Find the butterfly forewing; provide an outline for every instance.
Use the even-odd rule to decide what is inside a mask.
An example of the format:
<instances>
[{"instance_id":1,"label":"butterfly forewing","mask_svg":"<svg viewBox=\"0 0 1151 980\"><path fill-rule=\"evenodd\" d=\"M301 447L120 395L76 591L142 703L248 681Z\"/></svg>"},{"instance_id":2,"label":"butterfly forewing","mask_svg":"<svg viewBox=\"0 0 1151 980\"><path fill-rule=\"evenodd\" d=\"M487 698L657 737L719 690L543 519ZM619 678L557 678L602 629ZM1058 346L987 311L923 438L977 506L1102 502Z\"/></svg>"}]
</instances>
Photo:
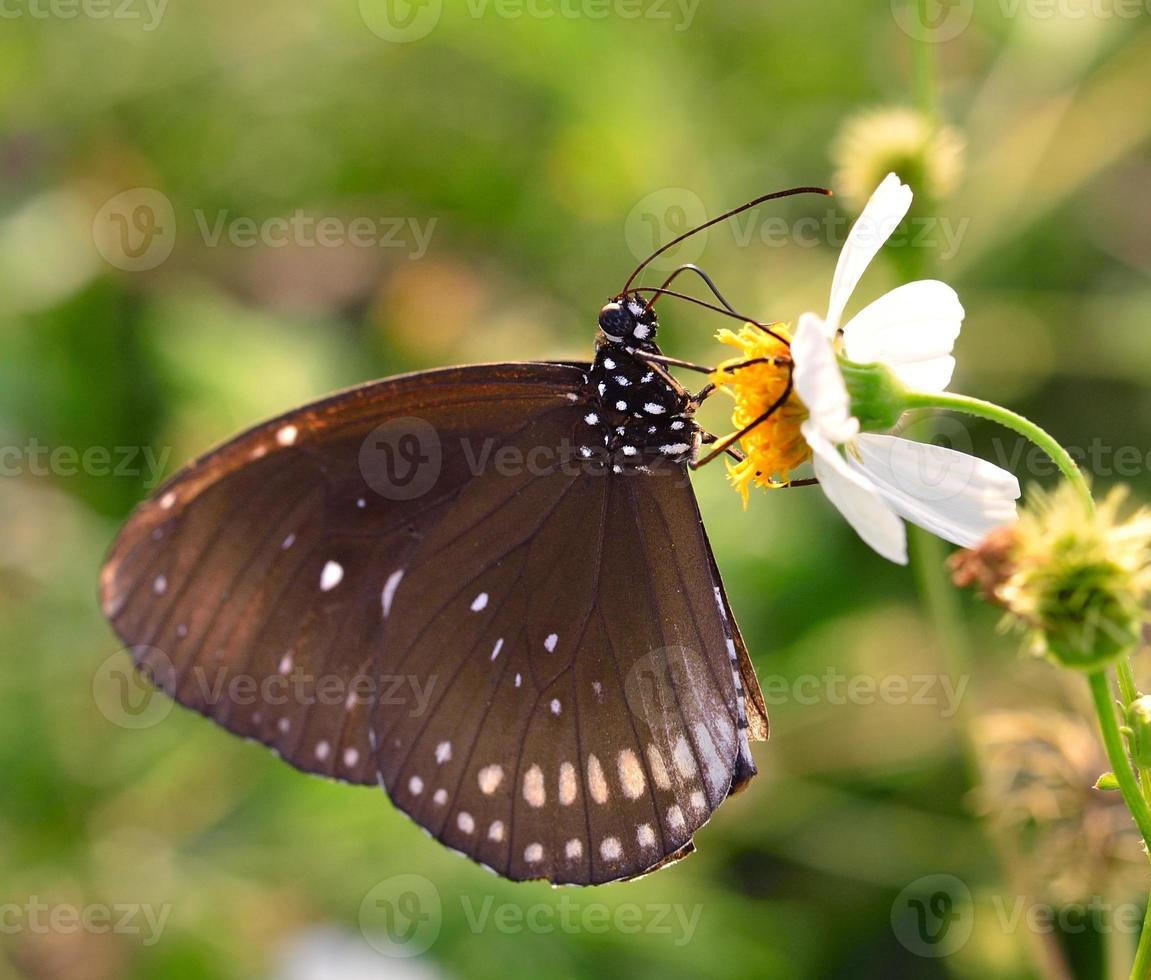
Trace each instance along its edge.
<instances>
[{"instance_id":1,"label":"butterfly forewing","mask_svg":"<svg viewBox=\"0 0 1151 980\"><path fill-rule=\"evenodd\" d=\"M729 611L683 465L626 473L580 462L575 451L586 434L585 372L576 365L526 364L455 369L393 379L347 392L254 429L187 468L135 513L112 550L103 577L104 611L162 689L234 732L263 741L301 769L355 782L381 782L398 806L443 842L511 878L587 884L633 877L687 851L694 831L754 772L746 739L767 734L753 672ZM395 479L404 466L424 471L415 482Z\"/></svg>"}]
</instances>

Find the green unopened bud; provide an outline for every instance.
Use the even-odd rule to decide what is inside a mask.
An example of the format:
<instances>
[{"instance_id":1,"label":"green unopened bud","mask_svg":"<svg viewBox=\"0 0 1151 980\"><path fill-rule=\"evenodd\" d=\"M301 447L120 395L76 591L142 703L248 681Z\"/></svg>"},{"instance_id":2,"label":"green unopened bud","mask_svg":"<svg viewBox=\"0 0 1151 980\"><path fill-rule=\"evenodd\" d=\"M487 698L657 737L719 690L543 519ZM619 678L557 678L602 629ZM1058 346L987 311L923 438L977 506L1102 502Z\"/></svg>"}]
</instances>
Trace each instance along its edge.
<instances>
[{"instance_id":1,"label":"green unopened bud","mask_svg":"<svg viewBox=\"0 0 1151 980\"><path fill-rule=\"evenodd\" d=\"M1151 769L1151 695L1140 695L1127 709L1127 726L1124 730L1128 740L1131 756L1136 766L1142 769Z\"/></svg>"},{"instance_id":2,"label":"green unopened bud","mask_svg":"<svg viewBox=\"0 0 1151 980\"><path fill-rule=\"evenodd\" d=\"M859 420L862 432L888 432L893 429L907 407L906 390L888 367L880 363L860 364L840 357L839 364L851 401L851 414Z\"/></svg>"},{"instance_id":3,"label":"green unopened bud","mask_svg":"<svg viewBox=\"0 0 1151 980\"><path fill-rule=\"evenodd\" d=\"M1035 493L1013 530L1011 547L996 571L994 596L1031 635L1034 650L1065 666L1088 671L1100 670L1140 646L1145 618L1144 603L1151 580L1151 513L1141 510L1125 518L1120 516L1125 491L1116 489L1093 510L1087 507L1070 484L1063 484L1054 494Z\"/></svg>"},{"instance_id":4,"label":"green unopened bud","mask_svg":"<svg viewBox=\"0 0 1151 980\"><path fill-rule=\"evenodd\" d=\"M1094 788L1101 791L1119 791L1121 788L1117 778L1114 773L1109 771L1100 775L1095 784Z\"/></svg>"},{"instance_id":5,"label":"green unopened bud","mask_svg":"<svg viewBox=\"0 0 1151 980\"><path fill-rule=\"evenodd\" d=\"M1142 613L1126 591L1122 571L1109 562L1080 564L1070 561L1064 565L1057 564L1048 570L1049 574L1038 576L1042 586L1037 598L1036 616L1042 625L1047 652L1065 666L1089 670L1101 669L1138 646L1142 633Z\"/></svg>"}]
</instances>

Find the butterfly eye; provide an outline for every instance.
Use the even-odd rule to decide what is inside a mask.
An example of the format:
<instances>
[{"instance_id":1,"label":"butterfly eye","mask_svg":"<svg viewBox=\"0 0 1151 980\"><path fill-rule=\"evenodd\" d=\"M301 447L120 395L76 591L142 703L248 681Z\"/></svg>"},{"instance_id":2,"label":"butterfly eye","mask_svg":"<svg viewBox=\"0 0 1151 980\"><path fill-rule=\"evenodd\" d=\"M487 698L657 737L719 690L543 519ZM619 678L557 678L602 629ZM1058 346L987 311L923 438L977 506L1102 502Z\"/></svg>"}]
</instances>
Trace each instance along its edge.
<instances>
[{"instance_id":1,"label":"butterfly eye","mask_svg":"<svg viewBox=\"0 0 1151 980\"><path fill-rule=\"evenodd\" d=\"M612 302L605 305L601 310L599 317L599 326L606 336L613 341L619 342L626 338L631 338L636 324L635 316L619 302Z\"/></svg>"}]
</instances>

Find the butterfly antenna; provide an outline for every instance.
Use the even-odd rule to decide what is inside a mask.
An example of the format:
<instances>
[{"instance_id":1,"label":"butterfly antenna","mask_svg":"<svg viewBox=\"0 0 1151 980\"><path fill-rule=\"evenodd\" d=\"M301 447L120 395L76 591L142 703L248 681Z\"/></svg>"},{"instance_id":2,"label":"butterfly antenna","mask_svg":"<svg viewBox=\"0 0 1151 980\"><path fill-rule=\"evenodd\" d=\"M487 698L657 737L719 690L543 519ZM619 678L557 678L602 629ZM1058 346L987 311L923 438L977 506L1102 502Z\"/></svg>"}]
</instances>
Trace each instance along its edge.
<instances>
[{"instance_id":1,"label":"butterfly antenna","mask_svg":"<svg viewBox=\"0 0 1151 980\"><path fill-rule=\"evenodd\" d=\"M711 292L728 311L736 316L740 316L731 304L723 295L708 274L694 263L687 263L674 270L659 287L659 291L646 304L647 310L653 308L660 295L667 294L663 292L684 272L695 272L705 283Z\"/></svg>"},{"instance_id":2,"label":"butterfly antenna","mask_svg":"<svg viewBox=\"0 0 1151 980\"><path fill-rule=\"evenodd\" d=\"M661 287L642 286L633 288L632 293L642 293L647 292L659 295L666 295L689 302L708 310L745 323L749 323L790 347L790 341L772 329L771 325L763 323L739 313L729 307L725 308L708 302L692 295Z\"/></svg>"},{"instance_id":3,"label":"butterfly antenna","mask_svg":"<svg viewBox=\"0 0 1151 980\"><path fill-rule=\"evenodd\" d=\"M620 295L626 295L637 277L655 258L689 238L715 225L740 214L767 201L803 194L811 193L826 196L832 196L832 192L825 188L810 186L803 186L770 193L757 198L705 222L676 237L659 248L638 265L626 282Z\"/></svg>"}]
</instances>

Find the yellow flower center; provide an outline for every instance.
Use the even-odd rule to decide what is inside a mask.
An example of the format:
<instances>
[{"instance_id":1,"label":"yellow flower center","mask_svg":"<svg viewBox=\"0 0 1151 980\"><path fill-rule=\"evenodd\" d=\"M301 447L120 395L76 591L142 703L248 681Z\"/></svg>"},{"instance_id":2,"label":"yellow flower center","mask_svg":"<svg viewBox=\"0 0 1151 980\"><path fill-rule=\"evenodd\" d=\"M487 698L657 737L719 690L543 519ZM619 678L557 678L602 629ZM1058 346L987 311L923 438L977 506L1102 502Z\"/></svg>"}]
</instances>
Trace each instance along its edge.
<instances>
[{"instance_id":1,"label":"yellow flower center","mask_svg":"<svg viewBox=\"0 0 1151 980\"><path fill-rule=\"evenodd\" d=\"M737 432L756 422L783 398L788 389L791 368L789 346L781 337L790 340L790 332L783 325L773 325L772 330L778 337L748 323L737 333L727 329L719 330L718 341L741 350L741 356L722 362L712 374L712 381L734 398L732 421ZM788 485L791 472L810 458L810 450L800 431L800 425L808 416L807 410L793 391L767 418L757 423L739 440L747 459L727 464L729 477L747 505L750 484L770 489Z\"/></svg>"}]
</instances>

